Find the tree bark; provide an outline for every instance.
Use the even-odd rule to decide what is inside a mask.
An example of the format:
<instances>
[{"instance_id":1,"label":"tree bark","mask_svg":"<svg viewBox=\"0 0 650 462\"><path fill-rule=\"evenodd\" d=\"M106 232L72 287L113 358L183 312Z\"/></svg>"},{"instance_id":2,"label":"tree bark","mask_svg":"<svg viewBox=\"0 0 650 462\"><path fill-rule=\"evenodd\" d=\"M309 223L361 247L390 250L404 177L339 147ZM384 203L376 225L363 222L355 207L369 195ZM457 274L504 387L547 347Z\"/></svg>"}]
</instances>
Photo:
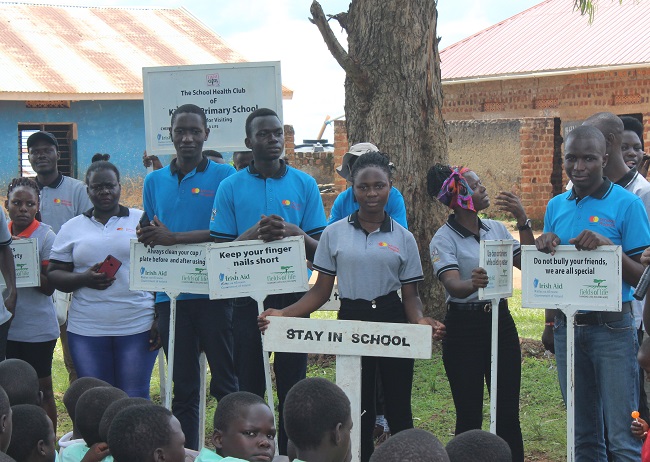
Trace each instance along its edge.
<instances>
[{"instance_id":1,"label":"tree bark","mask_svg":"<svg viewBox=\"0 0 650 462\"><path fill-rule=\"evenodd\" d=\"M337 42L317 1L311 3L312 20L318 27L329 49L346 72L345 89L345 111L349 144L367 141L376 144L381 151L389 155L396 168L395 185L402 193L406 203L409 226L419 246L425 280L420 286L420 293L427 312L441 319L444 313L444 292L434 276L428 250L431 238L446 219L448 211L436 201L428 197L426 189L426 173L435 162L448 163L447 143L442 111L442 95L438 41L436 34L437 11L434 1L408 0L352 0L347 17L348 47L347 53Z\"/></svg>"}]
</instances>

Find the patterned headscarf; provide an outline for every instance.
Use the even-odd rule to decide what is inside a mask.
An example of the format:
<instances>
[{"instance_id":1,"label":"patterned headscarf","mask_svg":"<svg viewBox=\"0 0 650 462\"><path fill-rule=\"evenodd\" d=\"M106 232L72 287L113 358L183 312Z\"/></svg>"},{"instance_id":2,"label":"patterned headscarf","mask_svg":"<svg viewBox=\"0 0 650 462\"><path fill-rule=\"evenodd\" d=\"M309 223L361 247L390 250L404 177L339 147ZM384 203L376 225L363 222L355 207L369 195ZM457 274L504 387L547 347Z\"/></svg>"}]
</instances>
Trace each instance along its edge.
<instances>
[{"instance_id":1,"label":"patterned headscarf","mask_svg":"<svg viewBox=\"0 0 650 462\"><path fill-rule=\"evenodd\" d=\"M471 170L465 167L454 167L450 176L445 180L437 197L438 200L442 203L453 209L455 205L467 210L476 211L472 199L473 191L469 186L463 174Z\"/></svg>"}]
</instances>

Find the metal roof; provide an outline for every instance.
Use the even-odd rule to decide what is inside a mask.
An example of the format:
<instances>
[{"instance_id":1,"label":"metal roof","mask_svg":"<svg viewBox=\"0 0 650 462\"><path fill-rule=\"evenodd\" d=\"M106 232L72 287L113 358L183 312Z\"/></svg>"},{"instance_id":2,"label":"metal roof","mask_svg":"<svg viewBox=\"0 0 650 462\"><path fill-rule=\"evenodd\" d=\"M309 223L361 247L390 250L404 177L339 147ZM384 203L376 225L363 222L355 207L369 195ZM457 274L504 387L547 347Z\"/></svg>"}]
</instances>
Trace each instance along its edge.
<instances>
[{"instance_id":1,"label":"metal roof","mask_svg":"<svg viewBox=\"0 0 650 462\"><path fill-rule=\"evenodd\" d=\"M248 60L227 45L222 38L184 8L131 8L67 6L0 2L0 99L142 99L142 67L239 62ZM283 86L283 98L291 99L293 91Z\"/></svg>"},{"instance_id":2,"label":"metal roof","mask_svg":"<svg viewBox=\"0 0 650 462\"><path fill-rule=\"evenodd\" d=\"M573 9L574 0L546 0L514 16L441 50L441 71L443 83L448 84L478 80L535 77L548 74L587 72L602 69L647 67L650 62L650 26L650 1L625 0L621 5L618 1L599 0L593 23L589 24L588 16L583 16Z\"/></svg>"}]
</instances>

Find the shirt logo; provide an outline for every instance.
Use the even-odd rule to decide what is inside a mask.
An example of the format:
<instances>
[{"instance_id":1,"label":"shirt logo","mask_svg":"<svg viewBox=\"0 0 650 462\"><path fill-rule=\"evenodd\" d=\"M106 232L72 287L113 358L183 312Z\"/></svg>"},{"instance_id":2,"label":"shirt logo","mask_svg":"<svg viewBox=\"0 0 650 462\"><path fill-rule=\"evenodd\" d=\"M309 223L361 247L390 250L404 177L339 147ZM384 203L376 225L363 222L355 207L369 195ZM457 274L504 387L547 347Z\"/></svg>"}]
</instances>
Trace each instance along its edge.
<instances>
[{"instance_id":1,"label":"shirt logo","mask_svg":"<svg viewBox=\"0 0 650 462\"><path fill-rule=\"evenodd\" d=\"M599 217L597 216L591 216L589 219L590 222L595 223L599 222Z\"/></svg>"},{"instance_id":2,"label":"shirt logo","mask_svg":"<svg viewBox=\"0 0 650 462\"><path fill-rule=\"evenodd\" d=\"M281 204L285 207L290 208L296 210L300 210L301 208L301 204L294 202L291 201L287 199L283 200L282 199Z\"/></svg>"},{"instance_id":3,"label":"shirt logo","mask_svg":"<svg viewBox=\"0 0 650 462\"><path fill-rule=\"evenodd\" d=\"M200 189L198 188L192 188L191 190L192 194L198 194L200 193Z\"/></svg>"},{"instance_id":4,"label":"shirt logo","mask_svg":"<svg viewBox=\"0 0 650 462\"><path fill-rule=\"evenodd\" d=\"M399 248L389 243L383 241L378 243L379 247L385 247L389 249L394 252L399 253Z\"/></svg>"},{"instance_id":5,"label":"shirt logo","mask_svg":"<svg viewBox=\"0 0 650 462\"><path fill-rule=\"evenodd\" d=\"M598 225L610 228L615 228L616 224L614 220L606 218L601 218L597 216L594 215L589 217L589 222L593 223L597 223Z\"/></svg>"},{"instance_id":6,"label":"shirt logo","mask_svg":"<svg viewBox=\"0 0 650 462\"><path fill-rule=\"evenodd\" d=\"M213 208L211 214L210 222L214 222L216 217L217 211L215 208Z\"/></svg>"},{"instance_id":7,"label":"shirt logo","mask_svg":"<svg viewBox=\"0 0 650 462\"><path fill-rule=\"evenodd\" d=\"M432 263L437 263L439 260L440 262L440 257L439 252L437 248L434 248L431 253L431 259Z\"/></svg>"},{"instance_id":8,"label":"shirt logo","mask_svg":"<svg viewBox=\"0 0 650 462\"><path fill-rule=\"evenodd\" d=\"M72 206L72 205L71 201L63 200L65 199L56 198L52 201L56 204L59 205L68 206Z\"/></svg>"}]
</instances>

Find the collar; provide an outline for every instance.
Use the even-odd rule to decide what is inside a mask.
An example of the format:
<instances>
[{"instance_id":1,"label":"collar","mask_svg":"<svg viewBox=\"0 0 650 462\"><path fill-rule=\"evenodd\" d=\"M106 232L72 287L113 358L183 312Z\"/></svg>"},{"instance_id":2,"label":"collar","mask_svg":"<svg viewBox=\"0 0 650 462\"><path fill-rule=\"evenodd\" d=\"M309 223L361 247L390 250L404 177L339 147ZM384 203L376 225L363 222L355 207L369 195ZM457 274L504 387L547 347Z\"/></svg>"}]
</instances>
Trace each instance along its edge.
<instances>
[{"instance_id":1,"label":"collar","mask_svg":"<svg viewBox=\"0 0 650 462\"><path fill-rule=\"evenodd\" d=\"M614 184L616 184L624 188L628 188L627 187L636 177L638 173L636 168L632 168L622 177Z\"/></svg>"},{"instance_id":2,"label":"collar","mask_svg":"<svg viewBox=\"0 0 650 462\"><path fill-rule=\"evenodd\" d=\"M195 168L197 173L204 172L207 168L209 163L209 159L203 155L202 158L198 165ZM184 176L177 165L177 158L173 158L169 165L172 176L178 174Z\"/></svg>"},{"instance_id":3,"label":"collar","mask_svg":"<svg viewBox=\"0 0 650 462\"><path fill-rule=\"evenodd\" d=\"M117 215L115 216L120 217L128 217L129 215L129 210L126 206L119 205L119 211ZM93 216L94 207L84 212L82 214L88 218L92 218Z\"/></svg>"},{"instance_id":4,"label":"collar","mask_svg":"<svg viewBox=\"0 0 650 462\"><path fill-rule=\"evenodd\" d=\"M40 223L38 220L34 219L31 224L20 233L16 236L18 237L29 238L33 233L40 225ZM13 232L13 222L9 220L8 224L9 230L12 235L14 235Z\"/></svg>"},{"instance_id":5,"label":"collar","mask_svg":"<svg viewBox=\"0 0 650 462\"><path fill-rule=\"evenodd\" d=\"M605 177L603 177L603 182L599 188L591 194L588 195L596 199L604 199L608 194L611 189L612 185L611 181ZM580 198L575 194L575 190L576 189L572 188L570 193L567 197L567 200L574 200L578 201L584 198Z\"/></svg>"},{"instance_id":6,"label":"collar","mask_svg":"<svg viewBox=\"0 0 650 462\"><path fill-rule=\"evenodd\" d=\"M47 187L55 189L59 187L62 183L64 179L63 175L59 172L57 177L56 178L51 184L47 185L43 185L38 179L38 177L35 177L35 180L38 186L41 191L44 187L48 186Z\"/></svg>"},{"instance_id":7,"label":"collar","mask_svg":"<svg viewBox=\"0 0 650 462\"><path fill-rule=\"evenodd\" d=\"M393 222L390 216L386 212L384 218L379 228L380 232L393 232ZM348 223L352 225L355 229L363 230L360 222L358 218L358 210L351 214L348 218Z\"/></svg>"},{"instance_id":8,"label":"collar","mask_svg":"<svg viewBox=\"0 0 650 462\"><path fill-rule=\"evenodd\" d=\"M455 214L451 214L448 219L446 224L459 235L464 238L472 237L476 238L480 238L480 236L477 236L469 230L462 225L457 222L456 219ZM479 230L490 231L490 227L478 218Z\"/></svg>"},{"instance_id":9,"label":"collar","mask_svg":"<svg viewBox=\"0 0 650 462\"><path fill-rule=\"evenodd\" d=\"M278 170L271 178L275 179L279 179L283 177L287 174L288 168L284 159L279 159L280 163L280 167ZM261 174L259 172L254 165L254 161L253 159L247 168L248 173L256 176L262 178Z\"/></svg>"}]
</instances>

